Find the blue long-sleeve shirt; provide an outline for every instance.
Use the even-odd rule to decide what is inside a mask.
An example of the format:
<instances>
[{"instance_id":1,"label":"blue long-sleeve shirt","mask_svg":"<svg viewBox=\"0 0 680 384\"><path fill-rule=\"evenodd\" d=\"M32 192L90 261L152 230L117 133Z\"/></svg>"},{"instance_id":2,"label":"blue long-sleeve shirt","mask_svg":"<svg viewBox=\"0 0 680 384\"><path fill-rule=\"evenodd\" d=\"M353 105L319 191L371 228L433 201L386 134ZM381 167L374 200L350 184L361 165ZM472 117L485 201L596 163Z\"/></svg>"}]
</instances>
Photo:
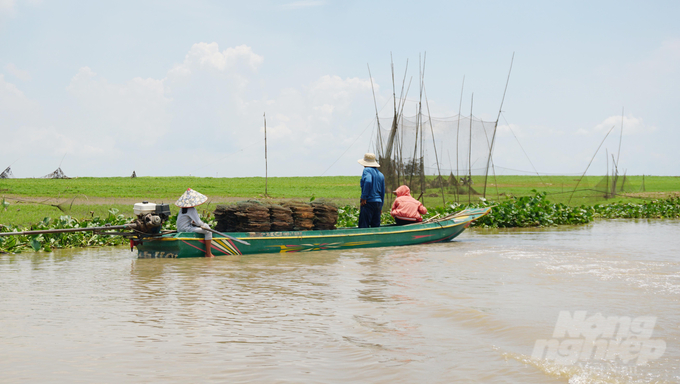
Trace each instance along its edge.
<instances>
[{"instance_id":1,"label":"blue long-sleeve shirt","mask_svg":"<svg viewBox=\"0 0 680 384\"><path fill-rule=\"evenodd\" d=\"M376 167L364 167L364 169L360 183L362 191L361 198L369 202L377 202L384 203L385 187L385 180L383 175Z\"/></svg>"}]
</instances>

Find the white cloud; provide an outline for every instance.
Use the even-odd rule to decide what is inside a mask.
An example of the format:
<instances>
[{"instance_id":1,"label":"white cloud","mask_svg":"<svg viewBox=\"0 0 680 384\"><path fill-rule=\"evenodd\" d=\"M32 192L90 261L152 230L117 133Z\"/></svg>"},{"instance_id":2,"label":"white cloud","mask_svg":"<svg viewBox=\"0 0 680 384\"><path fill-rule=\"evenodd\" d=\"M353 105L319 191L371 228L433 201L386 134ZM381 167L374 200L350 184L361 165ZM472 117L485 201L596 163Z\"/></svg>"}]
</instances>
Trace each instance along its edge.
<instances>
[{"instance_id":1,"label":"white cloud","mask_svg":"<svg viewBox=\"0 0 680 384\"><path fill-rule=\"evenodd\" d=\"M256 129L244 129L233 132L235 141L242 145L262 139L262 112L266 110L267 118L268 143L270 160L269 165L270 175L309 175L320 174L340 156L366 128L366 124L374 119L373 103L369 79L349 78L327 75L318 78L305 86L282 89L276 97L264 100L251 100L241 105L240 111L242 124ZM259 173L260 153L256 151L252 155L250 175ZM364 153L370 134L370 129L365 141L359 141L356 146L357 156ZM353 168L354 162L344 163L340 161L333 171L343 173L342 169L346 166ZM347 154L353 159L354 154Z\"/></svg>"},{"instance_id":2,"label":"white cloud","mask_svg":"<svg viewBox=\"0 0 680 384\"><path fill-rule=\"evenodd\" d=\"M79 140L79 136L66 134L60 129L53 126L45 127L38 127L28 126L14 132L7 139L11 147L16 150L45 153L54 156L62 156L65 154L74 154L80 157L100 156L104 155L109 151L105 145L93 145L90 143Z\"/></svg>"},{"instance_id":3,"label":"white cloud","mask_svg":"<svg viewBox=\"0 0 680 384\"><path fill-rule=\"evenodd\" d=\"M310 85L309 90L310 96L316 104L328 105L330 103L341 109L350 105L357 93L371 92L371 83L369 79L349 78L343 80L338 76L325 75ZM377 93L381 90L377 84L375 87Z\"/></svg>"},{"instance_id":4,"label":"white cloud","mask_svg":"<svg viewBox=\"0 0 680 384\"><path fill-rule=\"evenodd\" d=\"M497 134L500 135L505 135L512 136L513 134L519 137L525 136L524 135L524 129L516 124L499 124L497 128Z\"/></svg>"},{"instance_id":5,"label":"white cloud","mask_svg":"<svg viewBox=\"0 0 680 384\"><path fill-rule=\"evenodd\" d=\"M609 98L620 99L623 105L634 105L643 110L646 105L662 105L666 102L671 108L677 99L677 85L680 80L680 37L661 42L656 48L646 53L644 59L619 66L608 67L602 72L602 76L608 78L608 84L603 85L613 93Z\"/></svg>"},{"instance_id":6,"label":"white cloud","mask_svg":"<svg viewBox=\"0 0 680 384\"><path fill-rule=\"evenodd\" d=\"M656 127L644 124L641 118L636 118L630 114L623 117L623 136L641 134L655 132ZM595 133L600 134L608 132L613 127L621 127L622 116L618 115L619 116L611 116L607 118L602 122L594 127L591 131L580 129L578 133L584 134Z\"/></svg>"},{"instance_id":7,"label":"white cloud","mask_svg":"<svg viewBox=\"0 0 680 384\"><path fill-rule=\"evenodd\" d=\"M75 119L82 130L96 138L104 134L133 147L140 141L147 145L155 143L168 129L168 125L171 120L169 106L171 99L167 97L164 85L165 80L134 78L122 84L109 83L106 79L100 78L88 67L82 67L72 79L66 89L77 101L77 111Z\"/></svg>"},{"instance_id":8,"label":"white cloud","mask_svg":"<svg viewBox=\"0 0 680 384\"><path fill-rule=\"evenodd\" d=\"M643 73L651 73L657 76L674 72L677 72L680 65L680 39L671 39L661 43L660 47L655 50L647 59L637 64L638 70Z\"/></svg>"},{"instance_id":9,"label":"white cloud","mask_svg":"<svg viewBox=\"0 0 680 384\"><path fill-rule=\"evenodd\" d=\"M36 110L36 104L27 98L25 94L15 85L5 80L4 74L0 74L0 116L2 116L0 127L6 126L11 129L16 129L27 121L29 121L35 116Z\"/></svg>"},{"instance_id":10,"label":"white cloud","mask_svg":"<svg viewBox=\"0 0 680 384\"><path fill-rule=\"evenodd\" d=\"M297 9L315 7L322 6L326 4L326 1L312 0L305 0L303 1L298 1L290 3L285 4L281 7L291 9Z\"/></svg>"},{"instance_id":11,"label":"white cloud","mask_svg":"<svg viewBox=\"0 0 680 384\"><path fill-rule=\"evenodd\" d=\"M17 156L24 152L30 152L35 171L21 176L40 176L54 169L44 169L43 164L55 165L64 153L68 154L63 170L74 176L128 174L135 168L140 174L185 175L253 176L263 173L263 126L262 113L267 113L270 174L279 176L320 174L346 150L374 117L370 80L326 75L300 86L283 89L274 98L264 98L266 82L256 73L264 59L245 45L220 50L217 44L197 43L192 46L182 63L169 70L167 79L137 78L114 83L88 66L79 69L64 89L66 93L60 115L41 119L30 118L41 107L26 97L20 89L0 76L0 112L5 116L5 107L24 111L14 114L20 130L13 130L6 120L0 121L0 129L12 132L4 138L16 148L8 156ZM353 159L363 153L368 141L357 144L357 154L347 154ZM342 163L334 169L342 173ZM21 161L26 167L29 159Z\"/></svg>"},{"instance_id":12,"label":"white cloud","mask_svg":"<svg viewBox=\"0 0 680 384\"><path fill-rule=\"evenodd\" d=\"M17 8L18 2L17 0L0 0L0 17L7 15L11 17L16 16L17 12ZM23 0L22 3L27 4L31 6L38 6L42 4L42 0Z\"/></svg>"},{"instance_id":13,"label":"white cloud","mask_svg":"<svg viewBox=\"0 0 680 384\"><path fill-rule=\"evenodd\" d=\"M13 15L15 11L16 0L0 0L0 16L4 14Z\"/></svg>"},{"instance_id":14,"label":"white cloud","mask_svg":"<svg viewBox=\"0 0 680 384\"><path fill-rule=\"evenodd\" d=\"M240 65L244 65L252 71L256 71L263 61L263 57L254 53L251 48L245 45L241 45L234 48L230 47L220 53L218 43L206 43L203 42L194 44L190 50L186 55L183 63L175 66L168 72L169 75L180 76L187 76L191 74L192 70L201 69L210 69L223 72L236 69Z\"/></svg>"},{"instance_id":15,"label":"white cloud","mask_svg":"<svg viewBox=\"0 0 680 384\"><path fill-rule=\"evenodd\" d=\"M4 80L4 75L0 73L0 97L5 97L8 99L1 99L3 104L7 103L11 98L17 98L23 100L27 99L26 98L22 91L19 90L15 85L8 82Z\"/></svg>"},{"instance_id":16,"label":"white cloud","mask_svg":"<svg viewBox=\"0 0 680 384\"><path fill-rule=\"evenodd\" d=\"M13 63L9 63L4 67L6 71L14 76L19 79L22 80L26 81L31 80L31 77L29 72L25 70L18 69Z\"/></svg>"}]
</instances>

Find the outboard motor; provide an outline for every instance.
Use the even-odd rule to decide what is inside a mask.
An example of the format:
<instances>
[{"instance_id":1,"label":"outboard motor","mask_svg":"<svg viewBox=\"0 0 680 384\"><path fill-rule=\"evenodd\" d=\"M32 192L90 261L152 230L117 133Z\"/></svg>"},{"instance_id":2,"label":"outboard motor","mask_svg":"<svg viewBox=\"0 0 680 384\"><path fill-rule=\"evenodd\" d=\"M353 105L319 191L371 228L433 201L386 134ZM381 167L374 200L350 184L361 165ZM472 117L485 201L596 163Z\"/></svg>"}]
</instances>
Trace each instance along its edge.
<instances>
[{"instance_id":1,"label":"outboard motor","mask_svg":"<svg viewBox=\"0 0 680 384\"><path fill-rule=\"evenodd\" d=\"M134 222L136 231L151 234L155 234L159 233L163 223L171 216L170 209L168 204L160 204L150 203L145 201L145 202L134 204L134 213L137 217Z\"/></svg>"}]
</instances>

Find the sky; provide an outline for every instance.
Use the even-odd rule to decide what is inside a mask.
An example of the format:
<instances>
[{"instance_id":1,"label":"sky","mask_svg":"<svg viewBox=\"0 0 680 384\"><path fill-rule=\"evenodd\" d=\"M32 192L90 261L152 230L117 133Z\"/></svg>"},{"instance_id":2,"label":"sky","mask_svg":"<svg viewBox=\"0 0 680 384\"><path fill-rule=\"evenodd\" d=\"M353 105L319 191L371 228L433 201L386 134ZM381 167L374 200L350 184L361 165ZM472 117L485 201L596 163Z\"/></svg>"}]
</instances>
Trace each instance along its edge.
<instances>
[{"instance_id":1,"label":"sky","mask_svg":"<svg viewBox=\"0 0 680 384\"><path fill-rule=\"evenodd\" d=\"M362 168L356 161L374 148L376 105L382 118L393 115L391 60L400 83L408 62L407 78L413 80L404 111L408 117L417 113L419 63L425 58L424 82L431 116L445 118L469 113L474 93L473 116L491 121L497 118L513 55L512 67L493 154L494 164L505 173L581 174L585 170L609 129L614 128L588 169L588 174L605 174L608 154L617 153L621 142L619 168L631 175L680 175L678 107L680 103L680 2L674 1L343 1L325 0L279 1L98 1L0 0L0 171L10 165L15 177L41 177L60 167L69 176L167 176L249 177L265 175L264 117L266 113L268 176L360 175Z\"/></svg>"}]
</instances>

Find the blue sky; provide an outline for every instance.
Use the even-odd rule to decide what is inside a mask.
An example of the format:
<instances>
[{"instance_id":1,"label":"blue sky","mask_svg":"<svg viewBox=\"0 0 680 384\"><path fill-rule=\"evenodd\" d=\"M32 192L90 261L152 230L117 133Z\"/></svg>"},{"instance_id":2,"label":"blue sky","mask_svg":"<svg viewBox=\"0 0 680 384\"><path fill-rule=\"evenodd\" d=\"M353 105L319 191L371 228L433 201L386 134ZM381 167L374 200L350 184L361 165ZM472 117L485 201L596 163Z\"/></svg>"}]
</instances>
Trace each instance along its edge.
<instances>
[{"instance_id":1,"label":"blue sky","mask_svg":"<svg viewBox=\"0 0 680 384\"><path fill-rule=\"evenodd\" d=\"M680 103L680 29L676 20L680 10L679 2L572 1L568 2L306 1L142 1L91 2L0 0L0 134L3 144L0 154L0 169L11 164L16 177L40 177L60 165L69 176L127 176L134 170L140 175L184 175L234 177L264 175L262 113L267 113L270 176L355 175L362 170L356 162L369 148L375 113L366 63L370 64L382 117L391 116L390 52L399 78L409 58L409 76L418 77L418 57L427 51L425 82L432 116L450 117L458 113L462 76L466 76L462 112L469 115L470 95L474 92L474 115L495 121L513 52L515 57L494 154L495 164L508 169L534 170L515 140L515 135L540 173L577 174L583 171L609 127L617 126L591 167L589 174L605 174L605 152L617 152L622 107L625 111L620 167L630 174L678 175L680 131L676 111ZM406 115L414 115L416 92L411 89Z\"/></svg>"}]
</instances>

